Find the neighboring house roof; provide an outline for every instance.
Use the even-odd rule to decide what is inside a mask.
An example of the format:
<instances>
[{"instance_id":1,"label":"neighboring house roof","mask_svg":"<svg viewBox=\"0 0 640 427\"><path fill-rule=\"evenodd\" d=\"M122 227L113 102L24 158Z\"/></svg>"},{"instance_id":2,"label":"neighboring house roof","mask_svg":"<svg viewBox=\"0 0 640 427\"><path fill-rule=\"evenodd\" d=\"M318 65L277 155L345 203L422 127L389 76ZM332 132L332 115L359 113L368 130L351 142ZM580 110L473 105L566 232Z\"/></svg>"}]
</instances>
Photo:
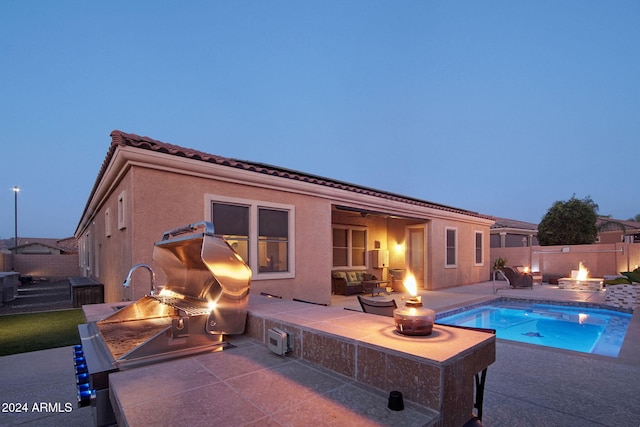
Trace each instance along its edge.
<instances>
[{"instance_id":1,"label":"neighboring house roof","mask_svg":"<svg viewBox=\"0 0 640 427\"><path fill-rule=\"evenodd\" d=\"M64 253L69 254L73 254L78 253L78 240L74 237L71 237L67 238L58 240L57 245L57 247L61 249Z\"/></svg>"},{"instance_id":2,"label":"neighboring house roof","mask_svg":"<svg viewBox=\"0 0 640 427\"><path fill-rule=\"evenodd\" d=\"M111 134L112 143L100 170L91 192L85 211L87 210L89 203L97 189L111 161L118 146L127 146L215 164L278 177L285 179L296 180L372 196L394 201L396 201L486 219L490 219L492 217L475 212L409 197L327 178L267 164L224 157L155 140L148 137L125 133L115 129Z\"/></svg>"},{"instance_id":3,"label":"neighboring house roof","mask_svg":"<svg viewBox=\"0 0 640 427\"><path fill-rule=\"evenodd\" d=\"M77 239L71 237L63 239L45 238L24 238L22 237L18 239L20 244L16 247L12 247L9 249L19 249L37 245L58 250L66 254L78 253L78 246Z\"/></svg>"},{"instance_id":4,"label":"neighboring house roof","mask_svg":"<svg viewBox=\"0 0 640 427\"><path fill-rule=\"evenodd\" d=\"M600 232L623 231L628 234L632 234L640 232L640 222L625 220L620 220L607 217L597 217L596 226ZM533 231L537 233L538 229L538 224L504 218L493 217L495 223L491 226L491 230L506 229L528 231Z\"/></svg>"},{"instance_id":5,"label":"neighboring house roof","mask_svg":"<svg viewBox=\"0 0 640 427\"><path fill-rule=\"evenodd\" d=\"M531 223L527 222L504 218L492 217L495 221L491 228L492 230L497 229L514 229L532 231L537 233L538 229L538 224Z\"/></svg>"},{"instance_id":6,"label":"neighboring house roof","mask_svg":"<svg viewBox=\"0 0 640 427\"><path fill-rule=\"evenodd\" d=\"M600 232L614 231L618 231L620 230L626 233L631 233L640 232L640 222L633 221L627 220L620 220L607 217L598 217L596 222L596 226Z\"/></svg>"},{"instance_id":7,"label":"neighboring house roof","mask_svg":"<svg viewBox=\"0 0 640 427\"><path fill-rule=\"evenodd\" d=\"M15 249L21 250L25 253L50 253L50 251L42 251L37 248L45 248L50 249L56 251L61 251L61 249L55 246L50 245L40 242L30 242L23 244L17 246L11 249L17 250ZM31 252L26 248L34 248Z\"/></svg>"}]
</instances>

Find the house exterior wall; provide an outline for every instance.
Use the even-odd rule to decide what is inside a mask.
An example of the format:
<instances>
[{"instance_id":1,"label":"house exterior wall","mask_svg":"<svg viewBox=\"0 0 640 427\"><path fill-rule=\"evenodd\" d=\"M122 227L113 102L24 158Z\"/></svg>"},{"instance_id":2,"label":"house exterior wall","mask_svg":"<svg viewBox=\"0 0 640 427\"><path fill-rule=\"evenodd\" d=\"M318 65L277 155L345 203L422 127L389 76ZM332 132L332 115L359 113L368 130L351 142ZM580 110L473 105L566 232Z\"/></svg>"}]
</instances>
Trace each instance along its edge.
<instances>
[{"instance_id":1,"label":"house exterior wall","mask_svg":"<svg viewBox=\"0 0 640 427\"><path fill-rule=\"evenodd\" d=\"M461 219L457 220L433 219L430 223L428 234L431 240L429 245L430 251L428 255L430 273L426 289L435 290L484 281L489 272L489 228L480 224ZM456 254L457 261L455 266L446 266L446 229L455 229L457 237ZM475 232L483 233L483 262L476 266L475 259Z\"/></svg>"},{"instance_id":2,"label":"house exterior wall","mask_svg":"<svg viewBox=\"0 0 640 427\"><path fill-rule=\"evenodd\" d=\"M421 220L397 219L384 219L373 217L362 218L334 212L333 224L353 225L366 227L369 234L368 252L374 251L376 242L380 243L380 249L389 250L389 269L407 269L407 227L425 227L426 231L424 289L434 290L484 281L489 273L489 227L485 224L471 222L462 218L436 218ZM449 267L445 266L445 256L446 252L445 235L447 228L454 228L457 233L457 262L455 266ZM475 232L482 232L483 239L484 261L476 266L475 259ZM374 269L371 262L365 270L379 278L388 280L388 269Z\"/></svg>"},{"instance_id":3,"label":"house exterior wall","mask_svg":"<svg viewBox=\"0 0 640 427\"><path fill-rule=\"evenodd\" d=\"M83 234L82 244L90 247L86 262L88 275L105 284L105 302L139 298L149 291L149 277L146 271L135 271L133 278L133 295L121 285L132 265L139 263L150 264L156 275L156 283L160 285L166 282L166 277L153 260L154 243L161 240L163 233L174 228L192 223L211 220L210 200L218 198L295 205L295 257L304 260L295 264L295 277L267 280L254 274L251 286L251 292L266 292L289 298L297 298L326 303L330 302L330 276L327 272L331 270L331 229L330 202L306 195L293 194L271 189L259 189L243 184L220 181L214 179L133 166L110 193ZM118 227L119 198L124 195L125 228Z\"/></svg>"},{"instance_id":4,"label":"house exterior wall","mask_svg":"<svg viewBox=\"0 0 640 427\"><path fill-rule=\"evenodd\" d=\"M143 269L134 272L132 290L120 286L132 265L140 263L150 264L156 274L156 284L160 286L167 280L153 260L153 248L164 232L187 224L212 220L211 202L248 204L254 207L285 207L291 217L289 242L290 270L285 273L267 273L256 267L257 257L253 254L251 293L262 292L324 304L330 304L333 261L332 225L339 224L367 227L367 269L381 279L387 279L388 269L374 269L370 254L376 249L389 250L391 268L406 268L405 238L408 226L423 225L426 230L426 285L428 289L438 289L481 281L489 274L489 228L493 221L485 217L464 214L453 208L449 210L422 206L418 203L377 197L366 192L356 192L336 186L316 184L304 179L291 179L146 149L119 145L110 151L75 233L79 240L80 264L83 274L105 284L105 303L138 298L149 292L149 273ZM444 268L446 226L457 229L457 264L450 268ZM338 210L339 205L390 212L394 216L349 214ZM477 266L474 261L475 231L482 231L484 238L484 261Z\"/></svg>"}]
</instances>

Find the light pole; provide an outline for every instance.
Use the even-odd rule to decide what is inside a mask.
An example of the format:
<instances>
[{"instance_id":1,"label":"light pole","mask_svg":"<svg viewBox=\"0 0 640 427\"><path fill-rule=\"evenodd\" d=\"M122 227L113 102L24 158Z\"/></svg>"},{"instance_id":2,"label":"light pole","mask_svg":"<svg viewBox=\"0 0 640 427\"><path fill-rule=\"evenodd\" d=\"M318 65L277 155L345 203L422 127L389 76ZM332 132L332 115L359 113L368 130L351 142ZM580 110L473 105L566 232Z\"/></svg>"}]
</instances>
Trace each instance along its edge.
<instances>
[{"instance_id":1,"label":"light pole","mask_svg":"<svg viewBox=\"0 0 640 427\"><path fill-rule=\"evenodd\" d=\"M18 194L20 190L18 186L14 186L13 188L14 194L14 221L15 219L14 226L14 252L17 253L18 239Z\"/></svg>"}]
</instances>

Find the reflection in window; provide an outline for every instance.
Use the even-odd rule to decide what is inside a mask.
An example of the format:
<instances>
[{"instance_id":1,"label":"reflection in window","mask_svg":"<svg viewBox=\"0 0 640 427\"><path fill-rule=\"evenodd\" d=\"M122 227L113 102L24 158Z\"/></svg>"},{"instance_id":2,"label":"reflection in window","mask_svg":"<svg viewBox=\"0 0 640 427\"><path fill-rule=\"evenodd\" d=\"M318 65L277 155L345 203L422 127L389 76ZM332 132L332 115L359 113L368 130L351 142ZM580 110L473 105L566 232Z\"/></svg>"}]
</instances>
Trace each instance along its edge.
<instances>
[{"instance_id":1,"label":"reflection in window","mask_svg":"<svg viewBox=\"0 0 640 427\"><path fill-rule=\"evenodd\" d=\"M249 207L247 206L218 203L212 203L212 218L214 226L214 232L219 235L222 235L231 246L243 259L247 263L249 263Z\"/></svg>"},{"instance_id":2,"label":"reflection in window","mask_svg":"<svg viewBox=\"0 0 640 427\"><path fill-rule=\"evenodd\" d=\"M258 254L259 270L262 272L284 272L288 271L288 226L289 220L287 211L263 208L258 208L259 221L258 234Z\"/></svg>"}]
</instances>

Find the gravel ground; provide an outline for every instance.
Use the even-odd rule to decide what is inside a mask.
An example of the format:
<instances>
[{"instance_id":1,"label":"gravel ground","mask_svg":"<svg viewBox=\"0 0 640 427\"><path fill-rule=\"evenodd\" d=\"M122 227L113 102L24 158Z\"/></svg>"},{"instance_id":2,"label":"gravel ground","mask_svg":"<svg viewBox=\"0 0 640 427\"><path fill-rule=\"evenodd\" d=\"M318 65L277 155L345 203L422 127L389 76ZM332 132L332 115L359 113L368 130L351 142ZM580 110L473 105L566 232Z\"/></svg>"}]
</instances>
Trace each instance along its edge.
<instances>
[{"instance_id":1,"label":"gravel ground","mask_svg":"<svg viewBox=\"0 0 640 427\"><path fill-rule=\"evenodd\" d=\"M70 290L69 281L65 279L57 281L39 281L22 285L18 287L17 296L13 301L5 302L3 306L0 306L0 315L4 315L36 312L69 309L73 308Z\"/></svg>"}]
</instances>

